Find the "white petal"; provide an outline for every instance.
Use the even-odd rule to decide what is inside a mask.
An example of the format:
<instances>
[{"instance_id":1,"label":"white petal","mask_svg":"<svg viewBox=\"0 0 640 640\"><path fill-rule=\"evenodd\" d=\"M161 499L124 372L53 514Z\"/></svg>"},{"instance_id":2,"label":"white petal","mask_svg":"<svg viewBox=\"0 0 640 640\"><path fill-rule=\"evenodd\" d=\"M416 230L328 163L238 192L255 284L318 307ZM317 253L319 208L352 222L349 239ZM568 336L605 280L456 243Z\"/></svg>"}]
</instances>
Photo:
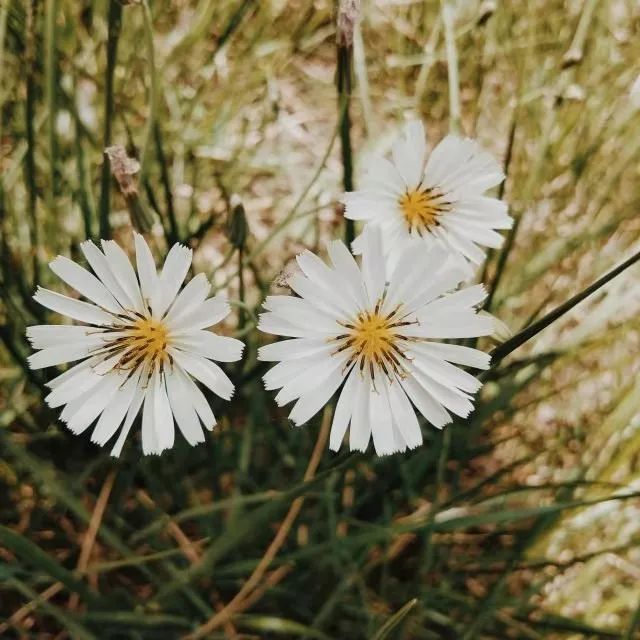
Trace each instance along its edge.
<instances>
[{"instance_id":1,"label":"white petal","mask_svg":"<svg viewBox=\"0 0 640 640\"><path fill-rule=\"evenodd\" d=\"M182 386L186 392L198 416L207 430L212 430L216 423L215 417L207 400L202 392L190 376L185 373L178 365L174 369L174 373L180 378Z\"/></svg>"},{"instance_id":2,"label":"white petal","mask_svg":"<svg viewBox=\"0 0 640 640\"><path fill-rule=\"evenodd\" d=\"M427 288L435 291L436 296L444 291L439 284L444 278L439 274L446 258L446 250L440 247L433 247L425 251L424 243L417 241L408 246L398 261L390 279L389 286L385 297L384 312L390 312L399 304L406 303L417 298L419 293Z\"/></svg>"},{"instance_id":3,"label":"white petal","mask_svg":"<svg viewBox=\"0 0 640 640\"><path fill-rule=\"evenodd\" d=\"M153 312L159 317L163 315L175 298L189 270L192 259L192 250L180 244L175 244L169 252L159 278L159 301L154 303Z\"/></svg>"},{"instance_id":4,"label":"white petal","mask_svg":"<svg viewBox=\"0 0 640 640\"><path fill-rule=\"evenodd\" d=\"M323 338L294 338L296 339L284 340L260 347L258 350L258 360L265 361L271 361L292 360L320 354L324 352L329 353L332 349L331 345Z\"/></svg>"},{"instance_id":5,"label":"white petal","mask_svg":"<svg viewBox=\"0 0 640 640\"><path fill-rule=\"evenodd\" d=\"M451 417L441 404L434 399L432 395L421 386L414 378L409 376L409 377L399 380L403 388L414 405L418 410L431 424L437 428L441 428L445 425L451 422Z\"/></svg>"},{"instance_id":6,"label":"white petal","mask_svg":"<svg viewBox=\"0 0 640 640\"><path fill-rule=\"evenodd\" d=\"M406 183L409 187L414 187L418 186L422 176L426 154L426 144L424 128L421 121L415 119L405 125L401 134L394 143L392 149L393 162Z\"/></svg>"},{"instance_id":7,"label":"white petal","mask_svg":"<svg viewBox=\"0 0 640 640\"><path fill-rule=\"evenodd\" d=\"M205 275L201 273L190 280L190 281L179 294L171 306L165 318L166 323L178 323L184 318L200 307L205 301L209 293L211 286ZM217 300L227 299L222 296Z\"/></svg>"},{"instance_id":8,"label":"white petal","mask_svg":"<svg viewBox=\"0 0 640 640\"><path fill-rule=\"evenodd\" d=\"M306 357L302 359L289 360L281 361L268 370L263 377L265 388L267 390L279 389L289 382L297 378L301 373L309 368L316 362L315 358ZM322 360L327 361L331 359L327 357Z\"/></svg>"},{"instance_id":9,"label":"white petal","mask_svg":"<svg viewBox=\"0 0 640 640\"><path fill-rule=\"evenodd\" d=\"M91 273L66 257L59 256L49 264L53 272L65 282L85 297L94 303L113 313L119 313L121 308L117 301L104 285Z\"/></svg>"},{"instance_id":10,"label":"white petal","mask_svg":"<svg viewBox=\"0 0 640 640\"><path fill-rule=\"evenodd\" d=\"M189 444L193 446L205 440L203 431L192 401L192 397L189 389L186 385L183 377L173 371L166 373L166 383L168 395L172 410L176 421L183 435Z\"/></svg>"},{"instance_id":11,"label":"white petal","mask_svg":"<svg viewBox=\"0 0 640 640\"><path fill-rule=\"evenodd\" d=\"M358 374L356 385L354 405L351 422L350 435L350 450L366 451L371 435L371 427L369 411L370 381Z\"/></svg>"},{"instance_id":12,"label":"white petal","mask_svg":"<svg viewBox=\"0 0 640 640\"><path fill-rule=\"evenodd\" d=\"M92 347L83 344L76 346L65 345L54 347L50 347L37 352L28 357L28 363L31 369L35 370L78 360L88 357Z\"/></svg>"},{"instance_id":13,"label":"white petal","mask_svg":"<svg viewBox=\"0 0 640 640\"><path fill-rule=\"evenodd\" d=\"M159 376L159 372L155 371L152 375L149 381L147 391L145 395L144 401L142 423L142 449L144 455L160 454L161 450L155 427L155 395L157 387L156 380Z\"/></svg>"},{"instance_id":14,"label":"white petal","mask_svg":"<svg viewBox=\"0 0 640 640\"><path fill-rule=\"evenodd\" d=\"M102 380L102 376L98 375L92 370L85 367L80 369L75 369L72 375L55 387L48 395L45 400L51 408L59 407L72 401L96 385Z\"/></svg>"},{"instance_id":15,"label":"white petal","mask_svg":"<svg viewBox=\"0 0 640 640\"><path fill-rule=\"evenodd\" d=\"M393 196L402 194L405 190L407 185L398 171L397 167L393 163L381 156L370 156L364 175L361 181L363 190L372 191L393 197Z\"/></svg>"},{"instance_id":16,"label":"white petal","mask_svg":"<svg viewBox=\"0 0 640 640\"><path fill-rule=\"evenodd\" d=\"M371 306L375 306L382 296L385 285L385 262L382 250L382 240L380 230L374 227L366 227L364 234L364 248L362 256L362 274L365 284Z\"/></svg>"},{"instance_id":17,"label":"white petal","mask_svg":"<svg viewBox=\"0 0 640 640\"><path fill-rule=\"evenodd\" d=\"M268 296L264 303L264 308L273 313L279 318L300 328L313 327L315 332L339 334L342 329L336 322L336 319L327 314L323 314L304 299L292 296Z\"/></svg>"},{"instance_id":18,"label":"white petal","mask_svg":"<svg viewBox=\"0 0 640 640\"><path fill-rule=\"evenodd\" d=\"M107 409L103 411L93 432L91 438L93 442L103 447L109 439L113 436L124 419L134 399L140 375L139 369L130 376L130 377L122 387L118 389L115 396Z\"/></svg>"},{"instance_id":19,"label":"white petal","mask_svg":"<svg viewBox=\"0 0 640 640\"><path fill-rule=\"evenodd\" d=\"M331 428L329 446L331 450L338 452L352 416L359 373L356 367L352 367L344 386L340 393L336 406Z\"/></svg>"},{"instance_id":20,"label":"white petal","mask_svg":"<svg viewBox=\"0 0 640 640\"><path fill-rule=\"evenodd\" d=\"M92 304L78 300L62 295L39 286L36 293L33 297L35 301L51 310L79 321L97 325L109 325L114 321L114 317L109 313Z\"/></svg>"},{"instance_id":21,"label":"white petal","mask_svg":"<svg viewBox=\"0 0 640 640\"><path fill-rule=\"evenodd\" d=\"M343 381L343 377L341 367L333 370L331 374L312 390L301 395L289 415L289 419L293 421L296 426L299 426L313 417L330 399Z\"/></svg>"},{"instance_id":22,"label":"white petal","mask_svg":"<svg viewBox=\"0 0 640 640\"><path fill-rule=\"evenodd\" d=\"M389 393L389 401L395 424L398 428L407 447L412 449L422 444L423 440L422 433L417 418L409 400L396 378L388 387Z\"/></svg>"},{"instance_id":23,"label":"white petal","mask_svg":"<svg viewBox=\"0 0 640 640\"><path fill-rule=\"evenodd\" d=\"M135 388L134 396L129 407L123 424L115 444L110 455L114 457L119 457L126 439L136 416L137 416L139 412L145 397L145 388L139 383ZM146 373L144 370L141 375L141 379L146 379Z\"/></svg>"},{"instance_id":24,"label":"white petal","mask_svg":"<svg viewBox=\"0 0 640 640\"><path fill-rule=\"evenodd\" d=\"M477 349L458 345L429 342L420 342L421 349L427 353L429 353L435 357L439 357L454 363L479 369L489 369L491 357L487 354Z\"/></svg>"},{"instance_id":25,"label":"white petal","mask_svg":"<svg viewBox=\"0 0 640 640\"><path fill-rule=\"evenodd\" d=\"M81 249L92 269L97 276L118 302L123 309L133 309L133 304L122 287L119 283L109 267L108 261L105 256L92 241L86 241L80 244Z\"/></svg>"},{"instance_id":26,"label":"white petal","mask_svg":"<svg viewBox=\"0 0 640 640\"><path fill-rule=\"evenodd\" d=\"M327 358L321 358L309 367L300 368L298 375L289 380L282 388L275 398L277 405L281 406L285 405L304 394L312 391L317 390L320 395L324 394L324 388L325 383L332 384L337 375L340 375L340 371L344 365L345 358L331 357ZM293 364L297 364L301 361L288 361Z\"/></svg>"},{"instance_id":27,"label":"white petal","mask_svg":"<svg viewBox=\"0 0 640 640\"><path fill-rule=\"evenodd\" d=\"M89 326L77 325L36 325L27 327L26 335L34 349L43 349L54 346L86 344L101 344L103 337L96 338L95 336L103 336L106 335Z\"/></svg>"},{"instance_id":28,"label":"white petal","mask_svg":"<svg viewBox=\"0 0 640 640\"><path fill-rule=\"evenodd\" d=\"M430 314L454 311L465 311L471 309L484 301L487 295L486 290L482 284L477 284L443 296L431 302L422 308L421 311Z\"/></svg>"},{"instance_id":29,"label":"white petal","mask_svg":"<svg viewBox=\"0 0 640 640\"><path fill-rule=\"evenodd\" d=\"M289 287L297 294L324 315L328 315L334 318L344 317L344 315L349 313L350 307L341 296L318 285L310 280L301 273L296 273L293 277L288 280Z\"/></svg>"},{"instance_id":30,"label":"white petal","mask_svg":"<svg viewBox=\"0 0 640 640\"><path fill-rule=\"evenodd\" d=\"M258 328L262 332L286 337L299 338L327 338L335 334L335 329L325 327L321 330L313 324L306 323L298 317L299 321L295 323L283 318L279 315L272 312L260 313Z\"/></svg>"},{"instance_id":31,"label":"white petal","mask_svg":"<svg viewBox=\"0 0 640 640\"><path fill-rule=\"evenodd\" d=\"M421 369L413 365L412 370L413 376L417 383L421 386L439 403L456 415L467 418L473 409L473 404L467 395L454 387L450 387L440 383L430 376L424 374Z\"/></svg>"},{"instance_id":32,"label":"white petal","mask_svg":"<svg viewBox=\"0 0 640 640\"><path fill-rule=\"evenodd\" d=\"M67 418L67 427L75 434L79 434L86 430L111 401L124 378L116 373L112 373L102 377L101 381L82 396L82 405ZM67 405L69 408L73 402Z\"/></svg>"},{"instance_id":33,"label":"white petal","mask_svg":"<svg viewBox=\"0 0 640 640\"><path fill-rule=\"evenodd\" d=\"M444 385L457 388L468 393L475 393L483 385L475 377L459 368L445 361L430 355L428 351L422 349L421 343L413 343L408 351L414 356L413 364L425 374Z\"/></svg>"},{"instance_id":34,"label":"white petal","mask_svg":"<svg viewBox=\"0 0 640 640\"><path fill-rule=\"evenodd\" d=\"M197 331L180 334L172 334L170 338L172 346L181 350L191 352L195 354L221 362L234 362L240 360L244 347L244 343L234 338L224 336L220 336L210 331L204 330Z\"/></svg>"},{"instance_id":35,"label":"white petal","mask_svg":"<svg viewBox=\"0 0 640 640\"><path fill-rule=\"evenodd\" d=\"M350 307L352 303L350 294L344 288L344 283L341 279L340 275L323 262L319 257L307 250L301 254L297 256L297 262L303 272L310 281L325 289L331 294L339 296L347 307Z\"/></svg>"},{"instance_id":36,"label":"white petal","mask_svg":"<svg viewBox=\"0 0 640 640\"><path fill-rule=\"evenodd\" d=\"M133 309L139 313L144 313L144 306L140 289L135 272L124 250L114 240L102 240L102 246L110 271L126 293L133 306Z\"/></svg>"},{"instance_id":37,"label":"white petal","mask_svg":"<svg viewBox=\"0 0 640 640\"><path fill-rule=\"evenodd\" d=\"M361 271L353 256L346 246L340 241L336 240L328 243L327 247L330 258L336 272L343 286L346 287L350 298L354 300L359 310L364 309L367 305L367 298Z\"/></svg>"},{"instance_id":38,"label":"white petal","mask_svg":"<svg viewBox=\"0 0 640 640\"><path fill-rule=\"evenodd\" d=\"M376 389L371 391L369 397L369 413L374 447L378 456L394 453L397 449L394 437L392 419L388 401L387 382L386 378L376 381Z\"/></svg>"},{"instance_id":39,"label":"white petal","mask_svg":"<svg viewBox=\"0 0 640 640\"><path fill-rule=\"evenodd\" d=\"M174 426L173 415L167 394L165 384L164 375L162 374L157 376L156 381L157 388L154 395L154 425L156 433L156 438L161 452L172 447L174 443Z\"/></svg>"},{"instance_id":40,"label":"white petal","mask_svg":"<svg viewBox=\"0 0 640 640\"><path fill-rule=\"evenodd\" d=\"M232 397L234 390L233 384L219 366L209 360L197 355L180 351L170 347L168 351L182 368L188 373L207 387L217 395L222 398L228 400Z\"/></svg>"},{"instance_id":41,"label":"white petal","mask_svg":"<svg viewBox=\"0 0 640 640\"><path fill-rule=\"evenodd\" d=\"M344 214L346 218L354 220L365 220L367 221L383 219L394 214L398 204L398 200L401 195L401 192L396 196L389 196L369 191L356 191L343 194L341 201L345 206L345 210Z\"/></svg>"},{"instance_id":42,"label":"white petal","mask_svg":"<svg viewBox=\"0 0 640 640\"><path fill-rule=\"evenodd\" d=\"M136 257L136 263L142 296L146 306L151 307L151 303L158 289L158 277L155 263L149 247L143 236L134 232Z\"/></svg>"},{"instance_id":43,"label":"white petal","mask_svg":"<svg viewBox=\"0 0 640 640\"><path fill-rule=\"evenodd\" d=\"M196 307L187 312L167 316L165 321L167 326L172 332L188 331L201 329L215 325L223 319L230 313L230 309L226 295L217 295L212 298L207 299Z\"/></svg>"},{"instance_id":44,"label":"white petal","mask_svg":"<svg viewBox=\"0 0 640 640\"><path fill-rule=\"evenodd\" d=\"M54 389L64 383L70 378L91 367L103 360L103 356L94 356L87 359L82 362L75 365L46 383L47 388Z\"/></svg>"},{"instance_id":45,"label":"white petal","mask_svg":"<svg viewBox=\"0 0 640 640\"><path fill-rule=\"evenodd\" d=\"M478 337L492 335L494 328L492 318L479 315L472 311L456 312L458 311L429 316L428 314L420 318L420 324L406 327L401 330L402 335L417 337L445 339Z\"/></svg>"}]
</instances>

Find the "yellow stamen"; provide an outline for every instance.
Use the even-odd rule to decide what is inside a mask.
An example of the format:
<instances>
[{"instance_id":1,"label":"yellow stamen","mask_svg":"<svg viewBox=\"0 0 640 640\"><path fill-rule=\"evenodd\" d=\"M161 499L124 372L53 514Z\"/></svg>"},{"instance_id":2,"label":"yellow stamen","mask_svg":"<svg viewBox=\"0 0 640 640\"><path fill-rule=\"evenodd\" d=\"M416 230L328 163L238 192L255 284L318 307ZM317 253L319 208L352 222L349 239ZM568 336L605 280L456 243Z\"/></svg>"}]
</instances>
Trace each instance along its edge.
<instances>
[{"instance_id":1,"label":"yellow stamen","mask_svg":"<svg viewBox=\"0 0 640 640\"><path fill-rule=\"evenodd\" d=\"M439 192L430 190L413 189L408 191L401 196L398 202L405 219L410 230L415 228L419 230L427 230L431 227L437 224L437 218L445 209L442 204L441 200L442 196Z\"/></svg>"},{"instance_id":2,"label":"yellow stamen","mask_svg":"<svg viewBox=\"0 0 640 640\"><path fill-rule=\"evenodd\" d=\"M406 347L412 339L397 332L403 327L415 323L411 321L404 321L403 317L398 315L401 305L399 305L390 313L381 313L382 299L373 310L361 312L353 321L343 323L346 332L334 339L339 344L334 354L347 354L345 369L356 363L362 373L370 371L372 382L377 375L384 375L391 379L392 374L402 378L406 376L406 362L408 358L405 354Z\"/></svg>"},{"instance_id":3,"label":"yellow stamen","mask_svg":"<svg viewBox=\"0 0 640 640\"><path fill-rule=\"evenodd\" d=\"M389 352L393 343L393 334L389 326L388 320L380 315L375 313L368 313L360 315L354 325L351 348L360 355L362 355L366 360L381 359Z\"/></svg>"},{"instance_id":4,"label":"yellow stamen","mask_svg":"<svg viewBox=\"0 0 640 640\"><path fill-rule=\"evenodd\" d=\"M168 334L166 326L160 321L150 318L143 318L136 321L127 333L126 337L120 338L119 343L123 349L128 349L127 360L132 360L138 363L145 360L151 361L158 360L164 361L167 357L166 351L168 344Z\"/></svg>"}]
</instances>

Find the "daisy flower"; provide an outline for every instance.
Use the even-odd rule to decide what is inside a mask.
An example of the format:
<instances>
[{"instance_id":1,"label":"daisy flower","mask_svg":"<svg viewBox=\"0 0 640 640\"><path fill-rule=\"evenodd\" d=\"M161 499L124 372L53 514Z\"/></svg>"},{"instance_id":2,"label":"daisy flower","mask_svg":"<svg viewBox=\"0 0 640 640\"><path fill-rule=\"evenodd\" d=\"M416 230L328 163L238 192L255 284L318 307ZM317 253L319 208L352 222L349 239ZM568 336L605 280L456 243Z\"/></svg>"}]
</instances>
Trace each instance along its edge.
<instances>
[{"instance_id":1,"label":"daisy flower","mask_svg":"<svg viewBox=\"0 0 640 640\"><path fill-rule=\"evenodd\" d=\"M496 230L511 228L512 221L507 212L507 205L500 200L483 195L486 190L500 183L504 178L503 172L493 157L472 140L449 135L438 144L427 159L427 146L422 122L414 121L407 124L392 146L392 162L380 156L373 160L363 179L361 190L344 194L345 216L350 219L361 220L382 230L385 252L391 268L409 245L419 242L425 247L441 246L466 267L469 275L473 274L472 264L480 264L485 257L485 247L499 248L504 239ZM361 236L354 241L354 252L361 253Z\"/></svg>"},{"instance_id":2,"label":"daisy flower","mask_svg":"<svg viewBox=\"0 0 640 640\"><path fill-rule=\"evenodd\" d=\"M159 454L174 444L174 421L191 446L204 441L202 426L211 430L216 421L208 402L194 379L222 398L229 400L235 390L232 382L214 361L231 362L240 359L244 344L235 339L218 335L205 329L223 320L231 310L225 296L208 297L211 285L201 273L180 290L192 261L192 250L178 244L172 247L159 275L148 245L141 235L135 234L137 274L123 250L113 241L102 241L102 251L90 241L81 244L81 249L93 273L60 255L49 264L54 273L90 302L79 300L39 287L33 299L45 307L83 324L39 325L27 328L27 336L36 352L28 358L31 368L36 369L80 361L47 384L51 391L45 400L51 408L63 407L60 417L74 434L81 434L97 421L91 435L92 441L102 446L121 429L111 454L118 457L136 416L142 410L142 447L144 454Z\"/></svg>"},{"instance_id":3,"label":"daisy flower","mask_svg":"<svg viewBox=\"0 0 640 640\"><path fill-rule=\"evenodd\" d=\"M289 416L296 426L308 421L341 387L331 428L330 448L337 451L350 424L349 442L351 450L365 451L372 436L376 454L381 455L418 447L423 441L416 410L438 429L451 421L451 413L466 418L473 408L473 395L481 386L478 380L454 364L484 369L489 366L489 355L475 349L437 341L442 339L475 337L492 334L493 320L477 314L475 308L486 296L480 284L448 294L464 277L460 270L443 267L447 253L440 247L435 247L425 255L424 247L414 245L400 258L387 284L380 229L366 229L363 236L361 267L342 242L333 240L328 246L330 266L307 250L297 258L300 271L289 280L289 286L298 296L271 296L266 299L259 326L262 331L291 338L261 347L258 359L278 362L263 376L267 390L280 389L275 400L281 406L296 400Z\"/></svg>"}]
</instances>

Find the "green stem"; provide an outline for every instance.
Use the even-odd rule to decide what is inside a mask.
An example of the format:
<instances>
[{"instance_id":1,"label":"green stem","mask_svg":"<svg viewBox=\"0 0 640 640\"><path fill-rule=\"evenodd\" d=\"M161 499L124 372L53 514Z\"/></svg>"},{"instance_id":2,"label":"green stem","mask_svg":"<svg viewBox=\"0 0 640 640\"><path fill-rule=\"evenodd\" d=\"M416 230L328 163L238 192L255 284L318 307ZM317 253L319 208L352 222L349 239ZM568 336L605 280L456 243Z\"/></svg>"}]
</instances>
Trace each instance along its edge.
<instances>
[{"instance_id":1,"label":"green stem","mask_svg":"<svg viewBox=\"0 0 640 640\"><path fill-rule=\"evenodd\" d=\"M153 21L151 11L147 0L142 0L144 23L144 31L149 67L150 86L149 91L149 112L145 136L140 159L139 183L143 183L146 177L149 165L151 141L155 134L159 88L158 76L155 61L155 52L153 36Z\"/></svg>"},{"instance_id":2,"label":"green stem","mask_svg":"<svg viewBox=\"0 0 640 640\"><path fill-rule=\"evenodd\" d=\"M454 22L454 15L455 9L449 0L442 0L441 6L442 18L444 29L446 52L448 77L450 130L453 133L458 133L461 128L461 117L459 84L458 61L457 50L455 41Z\"/></svg>"},{"instance_id":3,"label":"green stem","mask_svg":"<svg viewBox=\"0 0 640 640\"><path fill-rule=\"evenodd\" d=\"M48 116L48 147L50 172L49 173L49 187L47 191L47 206L50 212L55 216L55 201L58 189L57 188L56 162L57 158L57 143L55 131L57 110L57 67L56 44L56 19L58 12L58 0L47 0L45 7L45 75L46 79L45 94Z\"/></svg>"},{"instance_id":4,"label":"green stem","mask_svg":"<svg viewBox=\"0 0 640 640\"><path fill-rule=\"evenodd\" d=\"M343 170L343 186L345 191L353 191L353 161L352 154L350 108L352 88L352 57L353 51L352 47L345 44L337 43L337 80L339 125L341 148L341 155ZM355 221L345 218L345 241L348 247L353 242L355 235Z\"/></svg>"},{"instance_id":5,"label":"green stem","mask_svg":"<svg viewBox=\"0 0 640 640\"><path fill-rule=\"evenodd\" d=\"M34 129L35 117L35 82L34 78L35 64L35 21L37 5L37 0L32 0L28 8L26 26L27 30L26 39L26 86L25 119L27 147L25 157L25 181L27 188L27 210L30 227L30 233L33 287L35 288L40 280L38 253L39 241L37 214L37 193L35 155L35 133Z\"/></svg>"},{"instance_id":6,"label":"green stem","mask_svg":"<svg viewBox=\"0 0 640 640\"><path fill-rule=\"evenodd\" d=\"M154 135L156 151L161 172L161 179L165 195L167 215L170 224L168 243L173 244L180 241L180 236L175 211L170 178L163 146L160 125L156 122L154 128Z\"/></svg>"},{"instance_id":7,"label":"green stem","mask_svg":"<svg viewBox=\"0 0 640 640\"><path fill-rule=\"evenodd\" d=\"M640 260L640 250L628 259L579 293L551 311L539 320L535 322L496 348L492 353L492 368L523 344L539 333L574 307L631 266Z\"/></svg>"},{"instance_id":8,"label":"green stem","mask_svg":"<svg viewBox=\"0 0 640 640\"><path fill-rule=\"evenodd\" d=\"M114 74L117 57L117 50L121 27L122 6L117 0L109 0L108 19L107 61L105 83L104 122L103 150L111 145L112 127L112 122L114 110ZM105 154L103 160L101 179L100 212L100 236L105 239L111 237L111 232L109 219L110 209L111 173L109 160Z\"/></svg>"}]
</instances>

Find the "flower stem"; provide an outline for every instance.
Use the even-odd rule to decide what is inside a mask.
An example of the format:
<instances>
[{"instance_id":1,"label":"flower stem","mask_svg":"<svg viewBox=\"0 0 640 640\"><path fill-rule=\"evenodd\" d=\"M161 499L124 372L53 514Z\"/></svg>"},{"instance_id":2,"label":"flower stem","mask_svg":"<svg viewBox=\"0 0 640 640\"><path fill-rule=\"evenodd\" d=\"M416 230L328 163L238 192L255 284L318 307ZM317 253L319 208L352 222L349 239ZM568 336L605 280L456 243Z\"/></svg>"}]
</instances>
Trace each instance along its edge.
<instances>
[{"instance_id":1,"label":"flower stem","mask_svg":"<svg viewBox=\"0 0 640 640\"><path fill-rule=\"evenodd\" d=\"M588 287L551 311L539 320L530 325L507 341L497 347L492 353L492 368L518 348L539 333L574 307L631 266L640 260L640 250L624 262L600 278Z\"/></svg>"},{"instance_id":2,"label":"flower stem","mask_svg":"<svg viewBox=\"0 0 640 640\"><path fill-rule=\"evenodd\" d=\"M120 3L116 0L109 1L108 19L107 63L105 81L104 123L103 150L111 145L113 110L114 112L114 74L117 56L117 50L120 33L122 8ZM108 157L104 154L101 177L100 214L100 237L104 239L112 237L109 223L111 179L110 163Z\"/></svg>"}]
</instances>

